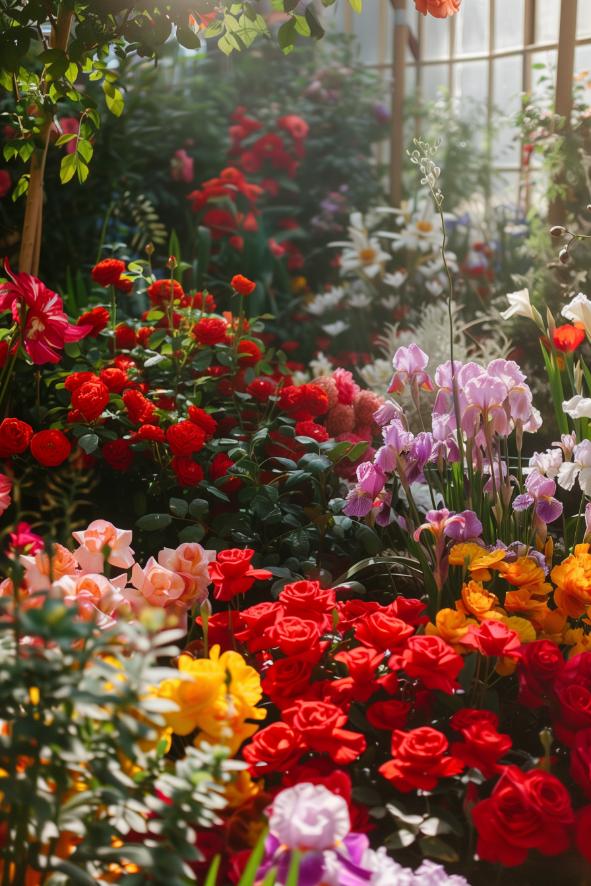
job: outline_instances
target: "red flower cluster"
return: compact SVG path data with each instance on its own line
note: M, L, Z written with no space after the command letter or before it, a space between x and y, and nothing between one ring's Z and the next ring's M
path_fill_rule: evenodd
M242 249L241 233L258 230L256 203L263 192L261 187L249 182L241 171L234 167L227 167L221 171L219 176L203 183L202 188L192 191L187 198L191 204L191 209L196 213L202 213L202 223L211 230L212 236L215 241L225 237L231 238L235 247ZM219 204L222 197L232 205L232 209L222 208Z
M104 259L96 264L93 268L91 273L93 280L103 287L106 288L111 285L123 293L130 293L133 287L133 281L128 277L124 276L126 269L125 263L118 259Z
M232 140L231 155L236 157L237 164L248 174L264 173L266 165L272 172L280 171L293 178L297 171L299 163L305 153L305 142L309 129L308 124L301 117L292 114L281 117L277 122L277 127L282 133L275 131L253 138L254 133L262 130L262 124L257 120L247 115L245 107L237 107L232 116L232 124L228 132Z

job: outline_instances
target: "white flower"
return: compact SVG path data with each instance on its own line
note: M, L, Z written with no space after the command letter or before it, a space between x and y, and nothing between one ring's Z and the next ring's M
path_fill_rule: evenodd
M386 285L390 286L395 289L399 289L406 281L408 277L408 273L404 270L397 270L396 272L390 273L384 275L383 281Z
M337 241L329 244L329 246L340 246L344 248L341 258L341 271L345 274L351 271L362 270L364 274L370 277L376 277L383 269L383 264L389 257L387 253L383 251L376 237L370 237L367 230L364 226L361 214L356 212L351 215L348 233L351 241Z
M326 333L332 336L336 336L349 329L349 325L343 321L338 320L333 323L324 325L323 324L322 328Z
M373 391L377 393L382 393L389 385L392 375L391 361L386 359L378 358L371 364L365 366L359 370L361 376L366 385Z
M591 495L591 440L584 440L573 449L573 461L563 463L559 470L557 478L558 484L563 488L570 491L573 487L577 478L581 489L586 495Z
M366 293L358 292L349 296L348 301L348 305L353 308L357 308L362 309L367 307L371 304L372 300L370 296Z
M269 828L270 833L289 849L324 851L333 849L346 837L350 830L350 821L347 803L342 797L331 792L322 785L314 785L304 782L282 791L276 796L268 812Z
M430 280L425 283L425 288L432 296L436 297L442 294L444 288L440 281L436 279L437 280Z
M381 303L386 309L391 310L398 306L399 302L398 296L393 295L381 298Z
M563 411L573 419L587 418L591 418L591 398L585 398L580 395L576 395L569 400L562 403Z
M316 295L313 301L306 305L307 311L313 315L320 316L339 304L344 295L344 290L340 287L334 287L327 292Z
M501 313L501 317L506 320L516 316L521 316L536 321L533 313L534 309L531 304L529 290L526 288L512 293L508 293L507 297L509 304L509 308L505 311Z
M329 376L332 374L334 367L330 360L322 352L318 352L315 359L310 360L310 367L313 377L315 378L323 376Z
M588 336L591 336L591 302L584 293L579 293L571 300L569 304L564 307L561 312L564 317L574 323L582 323Z
M563 452L558 448L548 449L542 453L536 453L530 458L529 463L530 468L536 469L542 474L550 478L555 478L563 462Z
M308 372L302 371L297 371L292 374L292 383L298 386L310 382L310 376Z

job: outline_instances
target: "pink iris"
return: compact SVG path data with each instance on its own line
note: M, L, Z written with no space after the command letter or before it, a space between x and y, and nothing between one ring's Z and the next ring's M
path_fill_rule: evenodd
M536 518L545 524L551 523L560 517L563 511L563 506L554 496L556 489L556 484L554 480L543 475L535 469L526 478L525 485L527 492L517 496L513 503L513 510L518 511L524 511L533 506Z
M462 429L469 436L474 436L481 428L503 436L507 435L510 429L509 420L505 406L508 391L504 382L483 372L480 376L469 380L464 387L465 403L461 420Z
M414 388L429 391L434 391L433 383L426 370L429 360L428 355L413 342L410 346L398 348L393 359L394 374L388 392L400 393L408 383Z
M0 285L0 311L11 309L14 320L20 325L23 347L34 364L58 363L65 343L78 341L88 335L93 328L89 325L76 326L70 323L63 309L63 303L60 296L46 287L37 277L23 273L13 274L7 262L5 262L5 270L11 281Z

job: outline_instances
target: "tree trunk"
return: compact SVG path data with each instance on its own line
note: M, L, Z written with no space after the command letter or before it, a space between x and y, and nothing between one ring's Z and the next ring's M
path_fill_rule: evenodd
M31 158L29 183L27 192L24 223L22 228L19 261L19 271L37 276L39 270L42 230L44 192L43 187L47 153L53 120L49 120L44 125L40 133L41 145L35 149ZM62 4L51 36L50 47L65 51L68 45L73 13Z

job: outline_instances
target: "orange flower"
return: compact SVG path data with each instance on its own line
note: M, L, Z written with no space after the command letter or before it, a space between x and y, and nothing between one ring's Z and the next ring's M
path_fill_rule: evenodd
M590 544L582 544L576 546L573 554L552 570L551 577L556 587L554 593L554 600L559 610L571 617L576 618L582 615L591 603L591 556L589 552Z
M458 12L460 8L461 0L415 0L415 6L418 12L424 15L429 14L437 18L446 18L453 15Z
M498 568L497 564L504 560L506 552L501 549L489 551L477 544L473 543L462 543L454 546L451 550L449 556L449 561L450 565L465 566L472 574L472 578L477 581L484 581L489 580L492 576L490 568Z
M504 602L504 608L511 614L518 614L527 618L540 628L549 611L545 600L531 593L530 588L526 586L514 591L509 591L506 595Z
M539 638L550 640L560 645L564 642L564 636L566 624L566 614L557 610L548 610L541 620L541 630Z
M490 611L494 609L499 603L498 598L492 593L485 588L478 582L472 580L462 586L461 601L458 601L458 608L462 608L466 613L476 616L476 618L481 619Z
M514 562L504 562L498 566L498 570L509 584L519 587L528 586L536 586L536 590L531 591L539 596L548 594L551 590L551 585L545 582L545 576L543 568L536 563L537 562L530 557L525 556L517 558Z
M427 635L437 635L453 647L456 652L465 653L469 650L460 645L461 638L465 636L471 625L477 624L474 620L466 617L466 613L463 611L446 608L439 611L436 616L435 624L429 623L426 626L425 631Z

